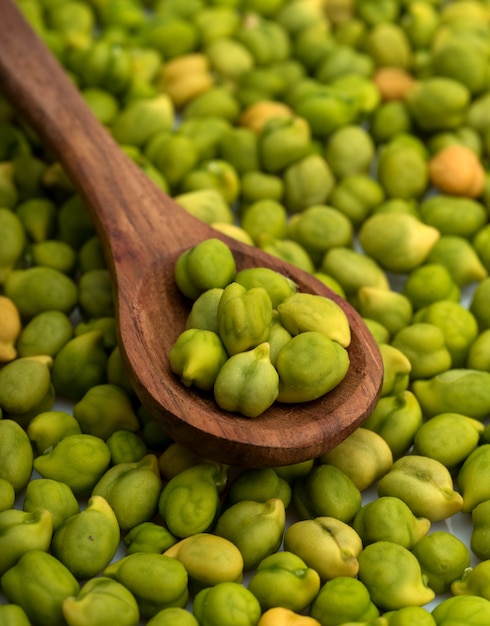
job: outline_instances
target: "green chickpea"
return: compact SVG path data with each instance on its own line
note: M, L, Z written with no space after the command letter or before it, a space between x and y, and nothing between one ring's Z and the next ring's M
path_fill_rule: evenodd
M476 319L480 331L490 328L490 316L488 312L488 305L490 297L490 278L484 278L477 286L473 294L470 304L470 311Z
M295 162L287 167L284 173L284 203L289 212L293 213L302 211L310 206L327 202L334 186L334 177L326 160L318 154L310 154Z
M392 396L397 395L403 391L407 390L409 385L412 366L410 361L406 355L399 349L390 344L381 344L379 347L384 367L382 387L381 388L381 397Z
M187 585L188 579L187 573L181 562L163 554L151 553L135 553L122 558L106 567L103 572L103 576L106 576L118 582L131 592L135 598L139 608L140 615L147 618L152 617L162 610L169 607L178 607L182 608L186 605L189 593Z
M367 317L363 317L364 322L376 341L378 345L385 344L389 343L390 339L390 334L387 328L382 324L376 320Z
M470 566L471 558L469 550L461 540L447 531L435 531L419 539L412 550L419 562L423 573L427 578L427 585L437 593L443 593L449 591L455 582L463 576L466 569Z
M150 626L199 626L199 625L195 617L186 609L178 607L170 607L160 611L146 623Z
M371 132L374 140L378 144L383 144L389 142L398 135L410 132L413 126L413 121L407 105L404 101L395 101L383 102L373 113Z
M347 175L340 179L333 188L328 198L328 204L335 208L345 215L357 229L377 206L381 204L385 199L386 194L381 184L366 174L365 173Z
M70 435L64 438L49 452L35 458L33 463L34 467L43 478L50 478L67 484L78 498L89 495L94 486L107 469L110 462L110 450L106 443L97 437L83 433L78 435Z
M437 76L432 76L423 80L407 95L406 103L417 124L421 129L431 131L450 128L457 128L463 123L465 114L470 101L470 92L466 86L452 78Z
M119 387L133 400L137 397L132 384L127 367L124 362L122 354L117 342L115 323L115 318L100 318L93 321L93 327L101 330L104 334L104 343L105 347L111 350L107 362L107 383ZM82 328L77 328L75 332L80 332Z
M351 521L361 507L361 495L360 491L346 474L333 465L322 464L313 468L309 474L295 482L293 486L293 503L302 518L311 519L318 517L334 517L341 521L346 523Z
M164 555L178 559L184 566L189 576L189 587L195 591L206 587L210 587L223 582L241 582L243 578L243 558L238 548L229 540L210 533L197 533L179 541L164 552Z
M396 610L408 605L422 606L435 599L435 593L430 587L426 586L418 560L412 552L398 544L387 541L377 541L365 547L359 556L359 579L367 588L372 601L380 608L386 610Z
M488 560L490 552L490 531L488 523L488 512L490 508L490 500L484 500L475 506L472 511L471 516L473 525L470 540L470 549L481 561Z
M24 357L36 355L49 355L54 357L60 350L73 336L73 327L67 314L61 311L51 310L47 310L37 314L23 327L17 343L19 356Z
M178 286L185 295L194 300L206 290L212 288L224 288L231 282L236 272L235 262L232 254L227 245L217 239L209 239L204 241L183 253L177 261L175 269L175 278Z
M51 515L47 510L28 512L15 509L9 509L0 513L0 544L1 548L0 569L0 575L3 576L10 568L16 564L23 555L32 550L48 551L53 535L53 527Z
M51 548L53 555L71 571L73 575L79 579L88 579L100 573L108 564L115 555L120 538L120 531L117 518L110 504L103 498L97 495L92 495L88 501L87 507L64 520L56 530L53 537Z
M458 469L464 461L478 445L485 427L480 421L455 413L443 413L433 417L424 423L417 431L414 438L414 452L438 460L452 472Z
M280 498L286 508L289 504L291 499L291 486L285 479L280 477L278 472L272 468L251 469L251 468L242 472L233 482L230 486L227 496L228 503L233 504L245 500L249 500L257 502L264 502L276 498Z
M463 512L471 512L479 504L489 499L487 485L485 478L488 472L488 461L490 453L490 444L484 444L475 448L468 456L459 470L457 475L458 485L463 498Z
M308 331L318 332L325 335L345 348L350 344L351 336L348 320L344 312L336 302L322 296L304 293L294 293L277 306L280 321L291 334L295 336Z
M477 253L475 249L466 238L462 237L445 235L439 238L430 251L426 259L426 263L439 263L448 269L454 281L460 288L475 282L481 281L487 277L488 273Z
M14 507L16 496L14 488L11 482L5 478L0 477L0 512L11 509Z
M340 577L356 577L358 572L358 562L357 558L363 547L361 538L357 532L352 526L333 517L321 516L312 519L293 522L287 529L284 536L284 549L294 554L303 560L308 566L318 573L322 583Z
M436 325L421 322L409 325L398 331L392 340L391 345L401 351L409 359L411 366L410 375L411 379L428 378L451 368L452 362L452 358L450 353L446 346L445 336L442 330Z
M471 345L469 350L466 364L468 368L486 371L490 371L490 353L489 349L490 345L490 328L488 328L479 334L479 335Z
M345 473L353 482L360 492L369 487L390 470L393 463L393 458L391 450L386 441L379 434L365 428L359 427L332 450L318 457L320 462L332 464Z
M106 441L111 451L111 464L116 465L120 463L131 462L139 462L148 452L148 448L142 439L135 433L126 429L121 429L113 432Z
M140 461L120 463L109 468L100 478L92 490L92 496L98 496L104 498L112 508L121 529L126 530L151 519L155 514L157 510L162 487L157 458L154 454L147 454Z
M388 197L407 199L420 198L427 189L429 182L428 166L426 158L420 151L418 146L402 140L397 136L388 143L380 152L378 174L380 182Z
M240 127L238 128L232 128L224 134L219 145L220 149L220 154L223 159L232 165L241 178L241 189L243 194L243 187L244 175L248 172L256 172L260 171L260 160L258 146L258 137L252 130L246 127Z
M374 157L375 148L373 140L370 134L362 127L353 125L349 125L338 129L329 137L326 144L325 153L326 158L334 174L338 179L348 175L368 172Z
M90 270L86 272L81 276L78 284L79 292L79 305L84 314L89 318L109 317L114 316L114 305L113 296L109 271L104 268Z
M95 235L95 229L86 207L83 201L79 195L74 194L62 204L57 213L57 225L58 239L64 241L70 245L76 250L79 250L84 243Z
M489 271L490 265L490 254L489 252L490 248L488 244L490 237L490 225L486 225L479 230L473 237L471 241L473 247L484 266L487 271Z
M223 288L211 288L202 293L193 303L188 317L186 323L186 329L195 328L214 332L218 334L218 329L217 314L219 301L224 290Z
M122 626L137 626L139 618L139 612L137 603L131 592L123 585L105 576L99 576L90 579L84 584L79 593L71 594L62 602L62 609L63 617L67 623L100 626L105 623L117 621Z
M385 273L376 261L354 250L347 247L336 247L328 250L322 261L321 270L338 281L346 293L348 298L354 298L361 287L367 285L389 290L389 284Z
M66 598L79 594L80 586L78 581L64 565L49 553L41 550L30 550L21 557L2 577L2 591L10 602L19 605L26 613L30 621L45 626L62 626L65 622L62 611L62 606Z
M243 174L241 180L241 196L245 210L244 219L247 211L247 207L261 200L270 200L278 203L282 202L284 194L284 183L281 177L276 175L265 173L258 170L251 170ZM276 210L276 216L272 210L269 218L275 215L277 222L272 222L278 230L270 233L276 236L282 237L286 231L286 211L283 206L283 211ZM264 227L270 228L270 219L264 219ZM248 223L251 218L242 221L243 228Z
M187 174L193 170L198 163L198 153L195 145L191 138L186 135L169 130L156 133L146 144L144 149L146 155L149 159L158 169L162 173L169 184L171 189L177 189L180 184Z
M389 472L382 477L377 486L378 496L396 496L407 504L415 515L427 518L431 521L437 521L449 517L462 510L464 506L462 494L454 490L453 479L449 471L443 464L436 460L428 457L412 454L396 460Z
M28 617L26 613L20 605L14 604L4 604L0 606L0 620L8 626L29 626L30 622Z
M482 421L488 415L490 403L489 389L488 384L490 380L488 372L476 370L453 368L426 380L419 379L413 383L413 391L426 418L442 413L450 412L462 414Z
M53 531L56 531L65 520L74 515L80 513L80 505L70 487L65 483L51 479L45 478L38 478L30 481L26 488L23 509L28 512L32 512L36 511L41 512L46 510L50 512L52 520Z
M65 436L82 433L79 423L75 417L63 411L46 411L36 415L29 423L26 429L27 434L30 440L38 454L42 454L56 444Z
M257 502L245 500L233 504L222 513L217 522L213 533L228 540L238 547L242 555L244 572L256 568L261 560L276 552L280 546L285 528L286 516L284 504L278 497L262 502Z
M171 101L167 94L160 94L159 96L151 99L137 100L129 104L117 114L111 124L112 133L116 140L121 144L140 146L144 145L148 141L159 132L169 130L173 123L174 113ZM138 123L137 120L144 119L144 124Z
M217 85L213 87L195 98L186 106L183 112L184 121L195 119L204 119L217 116L231 123L235 122L238 117L240 109L238 100L225 87Z
M311 133L309 125L303 118L299 117L288 118L278 117L270 120L264 125L259 136L259 149L260 161L267 172L275 174L282 171L290 165L298 161L304 157L309 153L309 145L311 138Z
M208 626L235 626L240 623L246 626L253 626L257 624L261 614L260 604L253 594L246 588L236 582L224 582L201 590L194 598L193 612L199 623Z
M393 212L391 213L373 215L364 221L359 233L359 241L365 252L387 270L399 273L409 272L423 263L440 236L439 231L435 228L427 225L409 214Z
M313 273L315 268L313 261L308 252L298 243L291 239L277 239L269 236L265 236L260 239L259 247L270 254L284 260L309 273Z
M348 353L344 347L321 332L315 331L306 331L300 333L287 342L277 355L275 366L279 375L279 390L277 398L279 402L293 403L314 400L334 389L346 376L350 363Z
M363 424L364 428L372 429L383 437L390 447L395 461L408 451L413 442L416 433L423 422L422 411L416 396L410 390L405 390L395 395L382 397L372 413Z
M388 626L408 626L417 624L417 626L436 626L436 623L430 612L425 607L412 606L408 606L392 611L388 611L383 614L383 618L387 621Z
M237 282L231 282L224 290L219 302L217 316L219 335L229 355L237 355L258 346L266 341L272 320L272 303L269 295L264 287L253 287L249 290Z
M247 417L254 418L266 411L278 397L279 389L279 377L278 372L271 362L270 357L270 345L264 341L255 348L234 354L223 364L216 377L214 384L214 396L217 403L224 410L238 412Z
M98 330L94 330L70 339L57 353L53 364L52 375L52 381L57 393L62 396L78 401L95 385L104 384L106 380L106 372L108 356L103 344L104 340L103 334Z
M370 598L370 593L364 583L353 577L340 576L326 582L320 589L310 608L310 615L322 624L330 625L346 623L346 620L357 622L367 622L378 617L380 613L378 608Z
M189 328L180 334L169 353L169 361L172 372L178 375L185 386L189 387L193 385L200 389L207 390L213 389L217 377L228 356L222 341L217 333L211 330L205 330L197 328ZM216 326L219 323L216 318Z
M297 612L302 612L307 608L316 596L320 588L320 577L314 569L308 567L302 559L291 552L282 551L266 557L259 563L256 570L249 582L248 588L259 601L263 612L272 607L281 606Z
M54 202L48 199L35 197L18 204L15 211L23 226L30 240L34 242L40 242L49 239L54 236L56 228L56 206Z
M331 248L349 246L353 239L353 227L351 221L337 209L324 205L317 205L309 207L300 213L293 216L289 223L289 236L306 250L317 267L320 263L325 253Z
M364 546L380 541L387 541L398 544L410 550L430 531L431 523L429 519L415 516L407 504L397 496L382 496L377 499L362 506L352 522L353 527L358 533Z
M158 503L158 510L170 532L177 537L182 538L189 537L197 533L206 532L214 525L219 508L219 484L223 478L218 467L212 463L203 463L185 469L171 479L164 487L160 495ZM185 508L181 507L185 501Z
M254 287L263 287L269 295L273 309L277 309L280 304L288 297L294 294L297 288L296 284L290 279L269 268L262 267L260 268L250 268L239 271L235 276L235 281L244 287L249 290Z
M444 599L440 604L433 609L432 614L438 626L449 626L464 622L472 626L483 626L490 617L490 603L487 599L473 595L459 595Z
M16 421L22 426L26 426L35 415L44 411L50 410L54 401L53 384L52 386L50 369L47 363L41 360L24 357L7 363L0 371L0 408L2 409L4 418L9 418Z
M100 240L97 236L94 236L85 241L78 252L78 262L81 272L84 273L91 270L98 269L103 269L107 267Z
M181 187L183 192L190 192L202 189L214 189L220 193L227 205L232 205L238 198L240 191L240 180L237 172L232 165L221 159L214 159L202 162L186 173L181 182Z
M78 295L77 287L74 281L63 273L56 269L38 266L25 269L17 269L10 272L4 284L5 295L13 300L24 320L29 320L41 312L49 310L57 310L69 315L76 306Z
M359 311L363 317L379 322L388 332L389 336L393 336L407 326L411 322L413 314L413 307L409 298L403 294L390 290L365 285L361 287L358 292Z
M189 192L181 193L174 198L177 203L194 216L208 224L212 224L217 222L233 224L234 218L233 213L230 207L217 189L207 188Z
M415 311L419 310L441 300L451 300L459 303L461 292L447 267L438 263L428 262L415 268L410 271L402 288L402 292L410 301Z
M157 553L162 554L179 541L163 526L154 522L147 521L136 525L125 534L123 541L127 547L126 554L128 555L141 552L146 553Z
M119 110L119 105L115 96L102 88L96 87L86 87L81 93L94 114L104 125L109 126L115 118Z
M464 237L469 239L474 236L486 224L487 218L487 213L484 206L479 201L469 198L438 194L421 202L419 208L421 218L426 224L435 228L443 235Z
M441 300L431 304L417 312L414 317L414 322L429 323L438 327L443 331L446 347L451 356L451 364L454 369L463 366L466 361L469 349L471 345L478 335L478 321L472 312L464 307L461 303L450 300Z
M32 245L29 251L32 259L32 263L37 266L41 266L50 267L68 275L72 273L76 262L76 252L67 243L54 240L46 240Z
M15 493L19 493L25 488L29 481L32 471L33 458L34 458L32 447L25 431L18 423L11 419L0 419L0 477L11 485Z
M26 237L22 223L15 213L7 209L0 209L0 221L2 237L2 247L1 245L2 254L0 258L0 283L4 285L12 272L24 249Z

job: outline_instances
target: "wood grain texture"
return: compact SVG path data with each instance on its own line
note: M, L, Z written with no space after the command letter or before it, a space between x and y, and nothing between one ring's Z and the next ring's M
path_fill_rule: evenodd
M172 437L202 456L237 466L258 467L290 464L313 458L332 448L358 427L374 408L381 388L383 373L382 359L375 341L354 309L314 277L257 249L229 238L193 217L159 189L123 152L91 113L80 94L57 61L33 33L11 0L0 0L0 89L57 157L86 203L99 234L113 279L120 344L133 385L142 403ZM212 398L184 387L169 369L168 351L184 328L191 303L179 293L173 278L174 263L183 251L209 237L219 237L232 248L238 268L266 266L281 272L296 282L300 291L322 294L336 301L347 314L351 326L352 340L349 350L351 365L346 377L338 387L319 400L297 405L275 405L253 420L221 411Z

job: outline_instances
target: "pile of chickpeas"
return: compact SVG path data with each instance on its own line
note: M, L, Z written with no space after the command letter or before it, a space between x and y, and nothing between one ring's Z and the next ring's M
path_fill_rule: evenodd
M170 439L141 404L127 376L118 346L110 273L89 214L62 167L0 95L0 625L69 626L287 626L477 626L490 623L490 70L490 3L478 0L14 0L34 29L62 64L96 116L133 160L186 210L217 229L287 261L320 279L358 310L379 345L384 367L381 395L372 415L339 446L318 458L287 467L237 469L202 457Z

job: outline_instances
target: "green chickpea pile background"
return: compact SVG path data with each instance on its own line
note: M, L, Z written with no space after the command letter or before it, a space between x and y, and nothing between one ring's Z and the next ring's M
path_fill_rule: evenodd
M385 368L380 400L364 424L333 451L299 465L243 471L213 463L171 441L141 406L129 382L118 351L110 277L89 214L61 168L4 100L0 100L0 583L0 625L150 626L487 626L490 622L490 141L490 2L483 0L148 0L17 0L28 19L68 71L96 115L149 177L198 218L318 276L359 310L379 344ZM461 518L472 528L467 543L456 536Z

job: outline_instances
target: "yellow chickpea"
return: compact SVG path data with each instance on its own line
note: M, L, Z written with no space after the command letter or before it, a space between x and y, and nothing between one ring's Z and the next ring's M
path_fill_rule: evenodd
M4 363L13 360L17 357L17 351L15 345L16 340L20 334L22 328L20 316L16 306L8 297L0 295L0 319L2 322L0 325L0 363Z
M287 608L281 607L275 607L268 610L264 613L259 621L257 626L320 626L320 623L315 619L311 617L297 614Z
M381 67L376 72L373 78L373 81L379 90L383 101L399 101L403 100L407 92L411 90L414 86L416 81L409 73L401 68L393 67Z
M291 109L288 105L278 102L265 100L249 105L242 113L239 121L241 126L244 126L249 128L256 133L259 134L264 126L271 118L280 117L293 118L293 113Z
M485 184L485 172L476 154L469 148L463 145L450 145L437 152L430 160L428 165L430 181L443 193L473 198L477 198L482 194Z

